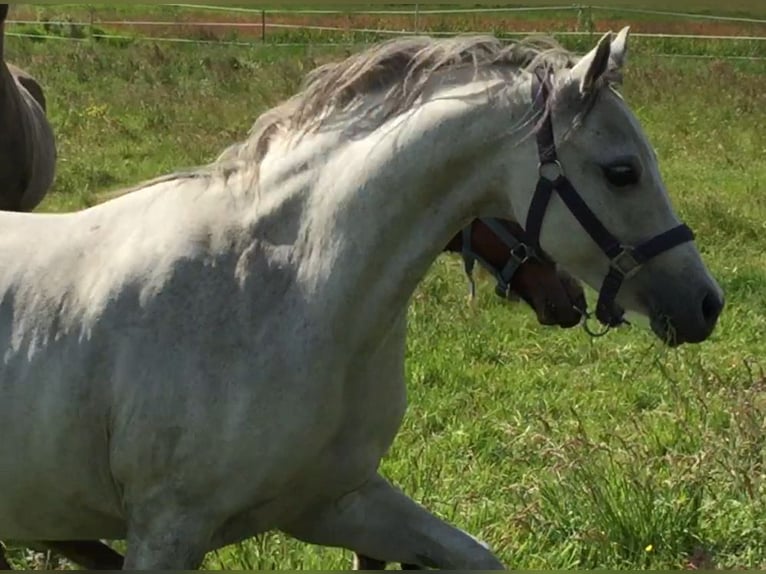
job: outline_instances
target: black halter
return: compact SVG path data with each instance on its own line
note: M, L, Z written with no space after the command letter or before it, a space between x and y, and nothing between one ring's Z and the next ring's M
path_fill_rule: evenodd
M572 184L565 176L557 155L551 115L548 112L537 134L539 161L539 180L528 212L526 234L532 246L540 251L540 234L546 211L552 196L555 191L572 214L609 259L610 267L600 290L596 313L597 320L609 328L625 323L624 312L616 307L615 300L624 280L636 274L647 261L680 245L694 240L694 233L684 223L635 246L625 246L608 231L578 193ZM538 69L533 78L532 87L535 104L545 113L545 105L550 93L550 77Z
M464 261L465 271L469 279L471 297L475 297L475 283L473 279L473 269L477 261L489 272L495 277L496 283L495 290L498 296L509 299L511 291L511 282L515 274L522 265L531 259L541 260L540 255L531 247L505 226L501 220L494 218L479 218L481 222L492 231L494 235L506 245L509 257L502 268L497 268L472 249L472 238L473 222L463 229L461 254Z

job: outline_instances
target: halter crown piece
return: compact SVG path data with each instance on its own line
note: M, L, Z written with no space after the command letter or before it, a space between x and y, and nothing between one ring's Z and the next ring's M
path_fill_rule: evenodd
M609 259L610 267L601 287L596 310L596 318L609 329L628 322L624 319L624 313L616 304L615 300L623 282L637 273L645 263L655 257L680 245L694 240L694 232L684 223L635 246L624 245L609 232L589 207L565 175L557 155L551 114L545 111L546 103L551 91L551 76L541 69L536 69L532 84L534 103L545 116L542 125L537 134L537 141L539 160L539 179L529 210L525 229L527 238L535 250L540 250L540 235L546 211L554 192L558 195L583 228Z

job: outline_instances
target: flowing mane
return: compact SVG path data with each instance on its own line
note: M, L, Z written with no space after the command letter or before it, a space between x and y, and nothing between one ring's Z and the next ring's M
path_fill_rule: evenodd
M494 67L528 70L540 66L549 71L571 67L579 58L549 37L532 37L506 43L490 35L435 38L426 36L401 37L380 43L350 56L341 61L323 65L308 73L299 92L288 100L261 115L253 126L247 139L231 146L218 158L218 162L236 159L245 159L258 162L268 149L268 142L277 131L306 132L314 130L335 113L354 108L371 94L384 92L385 96L376 105L360 114L358 121L373 121L372 128L409 109L422 93L429 80L436 72L469 68L477 71Z
M213 177L230 173L240 167L250 170L256 181L260 164L274 135L280 133L306 133L316 130L335 114L359 107L359 114L352 122L366 122L366 127L374 129L389 119L408 110L423 93L429 80L438 72L463 69L478 71L494 68L529 70L537 68L553 71L571 67L579 60L579 56L567 50L552 38L545 36L528 37L520 40L504 41L489 35L442 37L407 36L381 42L339 61L320 66L307 74L298 93L259 116L245 140L233 144L224 150L213 163L193 170L167 175L109 195L108 200L128 194L156 183L193 177ZM382 93L386 96L361 110L370 95ZM557 101L553 97L546 104L546 114Z

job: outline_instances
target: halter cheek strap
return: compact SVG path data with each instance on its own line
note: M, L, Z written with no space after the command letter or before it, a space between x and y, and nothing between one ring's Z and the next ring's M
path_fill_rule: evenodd
M694 232L684 223L635 246L625 246L611 234L588 206L565 175L558 159L551 116L549 112L537 134L537 144L540 163L538 183L529 209L526 226L526 233L532 245L539 250L541 230L546 212L555 191L575 218L608 258L610 266L599 293L596 316L606 327L615 327L625 323L624 313L616 307L616 298L623 282L636 273L649 260L680 245L694 240ZM549 78L538 70L533 79L533 92L536 102L545 113L545 103L549 96Z

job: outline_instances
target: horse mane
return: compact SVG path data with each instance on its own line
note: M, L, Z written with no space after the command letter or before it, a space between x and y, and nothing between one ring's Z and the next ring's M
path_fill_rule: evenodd
M378 104L359 112L358 122L374 118L373 128L408 110L423 93L429 80L438 72L461 69L481 70L491 68L504 68L528 70L540 67L548 72L573 66L579 58L550 37L540 36L504 42L491 35L462 36L435 38L427 36L405 36L381 42L339 61L320 66L307 74L298 93L258 118L245 141L234 144L220 155L217 162L238 158L259 162L268 150L268 142L279 131L298 133L316 130L335 113L351 109L364 102L369 94L384 92L385 96Z
M577 59L550 37L533 37L506 43L491 35L474 36L460 36L436 39L426 36L403 37L380 43L341 62L327 64L316 69L307 75L304 89L300 92L297 108L293 117L298 129L315 127L326 115L354 105L360 99L372 92L385 90L384 112L380 117L380 123L410 108L422 93L428 82L436 72L469 68L475 71L490 68L530 69L540 66L549 71L569 66Z
M551 37L539 36L504 42L491 35L463 35L437 39L429 36L404 36L375 44L340 61L319 66L306 75L298 92L288 99L263 113L254 123L246 139L227 147L215 161L198 169L200 176L213 176L217 173L226 173L239 166L245 166L252 170L255 181L260 163L268 151L271 140L278 133L305 133L316 130L336 113L352 109L366 102L370 94L383 92L385 96L371 106L359 111L357 121L372 120L373 129L391 118L408 110L423 93L430 79L438 72L463 69L483 70L494 68L529 70L540 68L546 71L555 71L573 66L580 57L564 48ZM192 177L192 173L188 171L155 179L149 183ZM147 183L111 194L110 199L147 187ZM546 114L556 101L552 98L547 103Z

